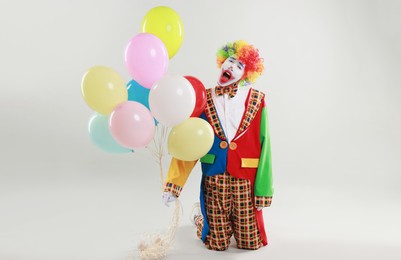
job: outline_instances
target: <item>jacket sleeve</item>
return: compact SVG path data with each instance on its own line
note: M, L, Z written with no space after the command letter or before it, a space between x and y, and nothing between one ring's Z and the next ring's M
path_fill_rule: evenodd
M255 182L255 207L267 207L271 205L271 203L274 191L273 185L272 168L271 158L270 139L268 121L267 110L263 100L263 105L261 118L260 133L261 146L262 146L260 158L256 177Z
M165 192L169 192L173 193L178 198L180 194L182 189L186 182L192 170L197 162L197 160L193 161L185 161L179 160L175 158L172 158L167 176L166 183L164 189Z

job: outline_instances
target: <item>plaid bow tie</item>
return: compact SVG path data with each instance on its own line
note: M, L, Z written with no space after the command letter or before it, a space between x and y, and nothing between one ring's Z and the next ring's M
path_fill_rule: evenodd
M227 87L217 86L215 88L215 94L218 96L220 96L224 94L229 94L227 95L231 98L235 97L236 94L238 90L238 85L236 84L232 84L234 85L226 86Z

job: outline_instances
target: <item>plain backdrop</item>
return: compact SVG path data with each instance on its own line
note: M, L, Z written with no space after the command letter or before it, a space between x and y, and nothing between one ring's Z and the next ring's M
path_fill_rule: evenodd
M86 70L95 65L107 66L117 70L128 83L130 79L123 62L123 51L128 40L140 32L141 22L147 11L156 6L167 5L180 13L185 29L184 43L176 56L170 61L169 74L197 76L208 88L214 86L219 72L215 65L215 51L226 42L243 39L258 47L265 61L266 71L254 86L267 94L272 143L275 192L272 207L264 210L270 245L257 251L243 251L235 248L235 243L225 252L208 251L196 237L188 218L193 203L198 200L201 169L197 166L184 189L181 198L183 213L174 248L167 259L401 259L401 38L401 1L354 0L324 1L317 0L183 1L127 1L119 0L23 1L0 0L0 7L0 232L0 260L97 260L124 259L130 252L137 257L136 246L144 233L165 232L172 217L172 209L162 206L158 165L149 158L146 150L122 155L109 154L100 150L90 142L86 125L93 112L84 102L80 92L80 81ZM170 158L166 155L163 167L167 169Z

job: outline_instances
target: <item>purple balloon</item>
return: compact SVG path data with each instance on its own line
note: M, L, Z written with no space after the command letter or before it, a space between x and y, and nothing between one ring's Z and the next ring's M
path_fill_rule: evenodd
M155 132L155 123L150 111L143 105L134 101L126 101L126 102L119 104L112 112L109 119L109 129L114 139L121 145L130 149L137 148L142 148L149 144L152 140Z
M141 85L149 89L151 88L154 83L164 76L167 71L169 60L168 52L163 42L155 35L147 33L141 33L130 39L125 49L125 64L131 76L135 80Z

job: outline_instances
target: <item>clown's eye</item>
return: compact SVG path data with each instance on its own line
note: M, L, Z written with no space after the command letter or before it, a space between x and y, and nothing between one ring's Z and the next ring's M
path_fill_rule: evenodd
M242 70L242 67L238 65L237 64L238 69Z
M233 63L233 60L229 59L229 62Z

